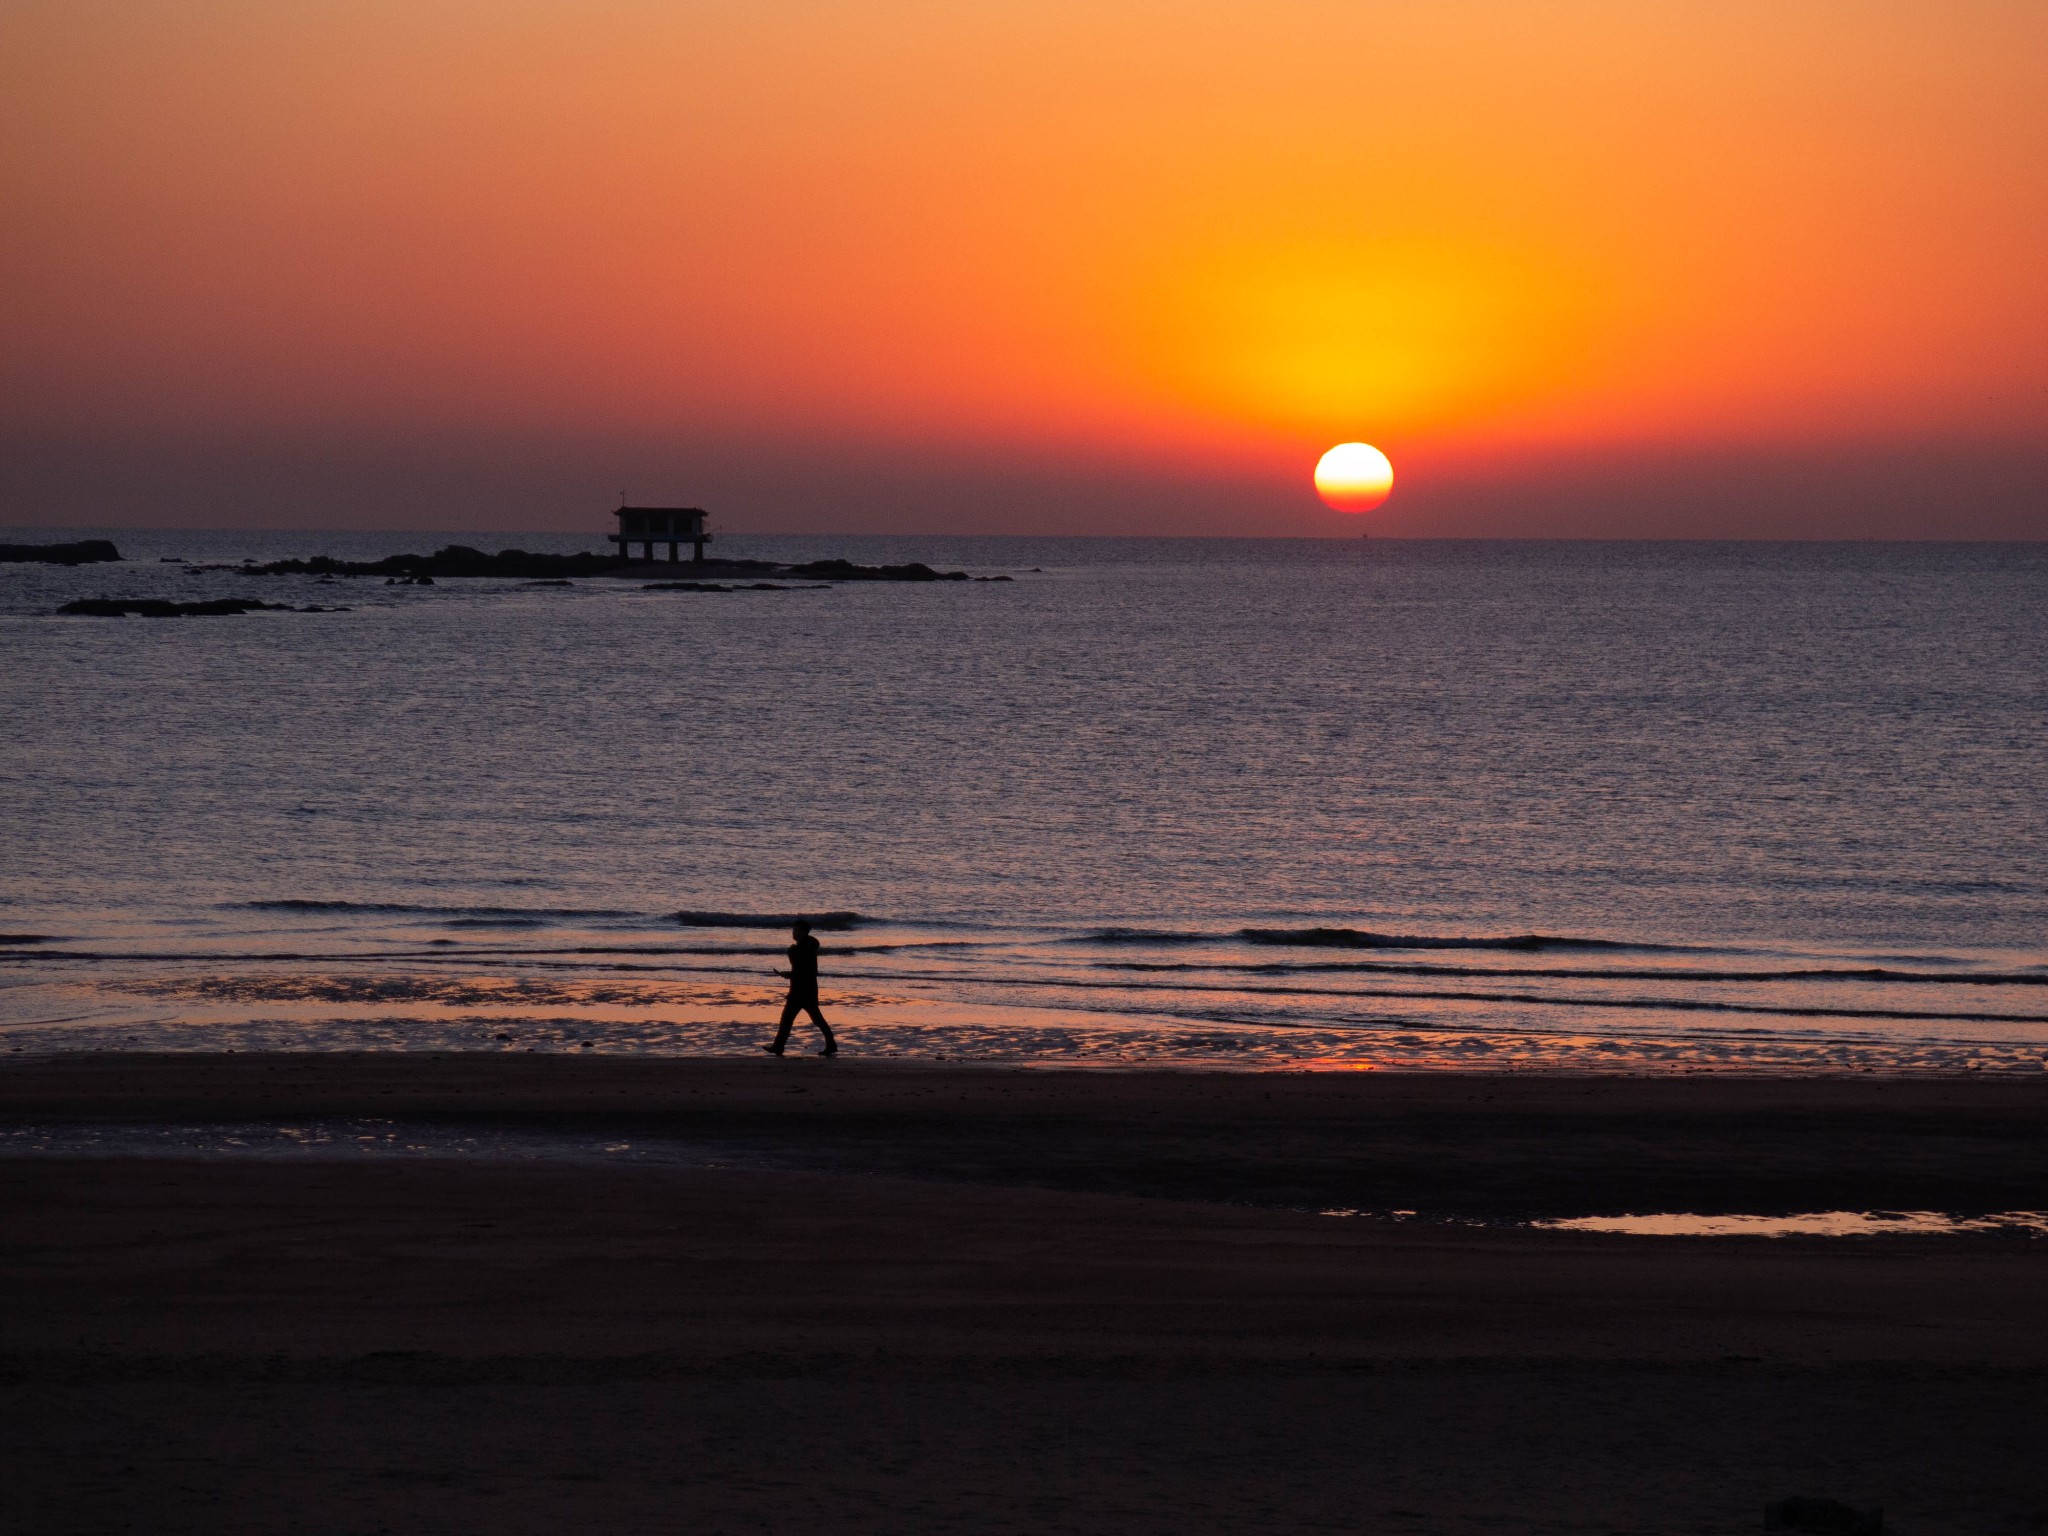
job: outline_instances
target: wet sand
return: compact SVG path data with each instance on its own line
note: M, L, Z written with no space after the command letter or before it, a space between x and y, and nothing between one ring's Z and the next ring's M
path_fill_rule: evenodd
M1764 1501L1797 1492L1886 1505L1895 1531L2037 1531L2047 1519L2048 1245L2018 1239L1650 1240L1328 1217L1280 1208L1299 1190L1379 1190L1414 1205L1507 1217L1712 1189L1717 1164L1737 1198L1656 1209L1817 1209L1837 1191L1917 1191L1933 1207L2043 1205L2048 1083L1512 1078L999 1072L815 1062L634 1062L539 1058L97 1058L9 1064L0 1074L0 1118L385 1116L658 1133L779 1156L784 1167L694 1168L419 1161L22 1157L0 1161L0 1355L10 1420L0 1525L31 1531L1586 1531L1756 1530Z
M699 1148L706 1161L1307 1209L1343 1208L1499 1219L1663 1211L1782 1212L1870 1208L1986 1211L2048 1207L2048 1073L2022 1078L1570 1077L1427 1073L1028 1070L790 1057L675 1059L519 1054L77 1055L0 1064L0 1119L210 1121L383 1117L424 1125L574 1132Z

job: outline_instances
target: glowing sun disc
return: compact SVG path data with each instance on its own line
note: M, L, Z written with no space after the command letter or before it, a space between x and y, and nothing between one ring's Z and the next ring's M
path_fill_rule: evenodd
M1385 454L1367 443L1349 442L1332 447L1320 458L1314 474L1315 487L1325 503L1335 510L1354 513L1368 511L1380 505L1390 495L1393 479L1392 466Z

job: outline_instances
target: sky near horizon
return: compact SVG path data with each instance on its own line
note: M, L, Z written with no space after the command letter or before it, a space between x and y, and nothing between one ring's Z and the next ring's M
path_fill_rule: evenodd
M722 526L755 530L2048 537L2048 7L2031 0L1679 3L1609 0L982 0L749 0L0 0L0 523L595 528L616 496L707 505ZM1309 483L1320 452L1349 438L1377 443L1397 466L1394 498L1355 519L1323 509Z

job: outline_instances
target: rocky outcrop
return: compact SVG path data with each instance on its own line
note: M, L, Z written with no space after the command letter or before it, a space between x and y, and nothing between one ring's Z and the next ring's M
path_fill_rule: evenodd
M65 603L57 611L60 615L118 617L136 616L155 618L202 616L233 616L255 611L277 611L311 613L346 612L347 608L330 608L313 605L300 608L250 599L224 599L188 602L153 599L90 598Z
M816 584L798 587L768 582L759 582L744 584L729 584L681 581L643 584L642 590L649 591L676 592L682 591L700 592L775 591L823 590L823 586Z
M474 577L556 581L579 577L653 575L663 573L662 562L622 562L616 554L584 552L568 555L540 554L510 548L493 555L467 546L449 545L430 555L400 554L372 562L348 561L327 556L235 565L188 566L188 572L228 572L254 576L289 575L380 577L399 583L430 583L436 578ZM919 561L900 565L862 566L841 558L791 565L749 560L722 560L668 565L667 570L688 570L692 577L782 576L821 582L881 581L902 582L970 581L962 571L939 571Z
M228 565L194 566L194 571L227 571L248 575L300 575L397 578L405 581L439 577L494 577L532 579L554 579L605 574L619 565L616 555L583 552L572 555L535 554L513 548L492 555L467 546L450 545L430 555L401 554L370 562L341 560L330 556Z
M0 563L46 563L68 565L120 561L122 557L114 543L106 540L87 540L78 542L44 545L0 544Z
M919 582L968 580L967 572L941 572L920 562L899 565L861 566L842 559L827 559L786 567L782 573L790 576L829 581L896 581Z

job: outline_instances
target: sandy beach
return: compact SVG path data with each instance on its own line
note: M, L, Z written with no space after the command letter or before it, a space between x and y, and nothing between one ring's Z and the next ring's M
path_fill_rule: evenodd
M2048 1487L2033 1450L2048 1422L2047 1252L2025 1238L1641 1239L1529 1230L1509 1218L1615 1209L2012 1208L2043 1201L2048 1085L2021 1081L1508 1078L986 1071L839 1063L315 1057L47 1058L0 1074L0 1116L13 1126L370 1117L685 1138L740 1166L684 1167L504 1160L23 1155L1 1162L0 1349L10 1402L9 1528L42 1531L710 1530L1719 1531L1757 1529L1764 1501L1802 1492L1885 1506L1895 1531L2028 1531L2048 1517ZM1324 1203L1492 1216L1495 1225L1319 1216Z

